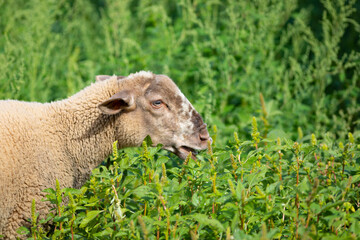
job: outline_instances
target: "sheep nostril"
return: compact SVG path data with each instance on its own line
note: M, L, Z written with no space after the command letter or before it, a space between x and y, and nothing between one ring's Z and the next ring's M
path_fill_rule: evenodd
M199 137L201 141L205 141L209 140L210 137L208 132L207 131L205 132L200 132Z
M209 139L201 136L200 135L200 140L203 141L205 141Z
M208 131L207 130L207 126L204 122L204 124L202 124L202 127L201 125L198 131L199 131L199 137L200 141L209 141L207 140L211 139Z

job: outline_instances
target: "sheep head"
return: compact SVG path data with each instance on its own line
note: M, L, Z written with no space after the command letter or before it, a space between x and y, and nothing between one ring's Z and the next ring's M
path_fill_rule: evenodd
M174 153L184 160L190 152L194 153L198 150L202 150L207 148L207 142L211 140L207 128L200 115L191 104L172 80L168 77L164 75L157 75L150 72L141 72L124 77L117 77L120 90L109 98L100 104L99 108L103 114L119 116L119 124L130 124L126 133L124 133L124 129L120 128L118 133L119 137L126 135L130 136L133 140L126 146L139 146L148 134L151 138L154 145L162 144L163 148ZM97 77L97 81L102 81L108 78L103 75Z

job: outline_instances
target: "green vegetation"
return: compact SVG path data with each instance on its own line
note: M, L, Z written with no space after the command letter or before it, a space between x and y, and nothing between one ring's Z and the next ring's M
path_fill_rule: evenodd
M51 215L56 227L52 237L59 239L212 239L248 239L278 239L282 238L295 239L332 239L340 237L344 239L358 239L360 226L359 198L360 194L360 176L359 165L360 147L351 134L345 143L335 143L328 137L321 141L313 135L310 142L300 143L285 139L270 140L262 138L254 117L252 137L249 141L240 141L236 133L229 147L220 149L213 146L208 152L203 154L195 161L189 157L182 163L160 151L161 147L148 148L145 140L141 149L129 149L119 152L114 145L114 153L110 159L111 165L95 169L89 182L79 190L69 189L48 189L48 201L56 204L55 213ZM42 238L42 231L33 219L33 239ZM69 198L69 202L65 207L62 203L62 193Z
M48 190L48 200L56 204L52 219L56 226L51 233L54 238L73 239L231 239L268 239L272 238L331 239L358 239L360 230L359 202L360 166L359 146L360 130L360 3L354 0L295 1L205 0L156 1L64 0L20 0L12 1L0 0L0 99L9 98L32 101L51 101L68 97L93 81L96 74L126 75L142 69L169 75L178 85L207 122L215 141L210 152L200 154L197 161L190 159L184 162L159 148L140 148L115 151L109 162L94 170L91 180L80 190L62 189ZM46 238L42 229L34 209L31 229L21 231L30 231L33 239Z

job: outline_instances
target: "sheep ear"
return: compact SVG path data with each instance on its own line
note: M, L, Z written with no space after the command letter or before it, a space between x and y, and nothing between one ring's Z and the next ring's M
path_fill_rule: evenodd
M115 94L105 101L103 102L98 106L102 113L109 115L113 115L118 113L122 111L129 111L133 110L136 107L133 94L129 91L124 90Z
M112 77L108 75L97 75L95 79L96 79L96 82L103 81L108 79Z

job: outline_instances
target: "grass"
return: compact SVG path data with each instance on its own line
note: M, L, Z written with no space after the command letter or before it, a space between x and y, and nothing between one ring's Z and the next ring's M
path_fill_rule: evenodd
M358 201L360 88L359 4L356 0L288 1L228 1L182 0L178 1L92 0L52 1L26 0L8 1L0 0L0 99L14 99L45 102L68 97L94 81L95 75L102 74L126 75L139 70L147 70L170 75L204 118L216 140L211 153L203 153L196 162L190 159L184 164L179 159L156 148L129 149L115 152L108 167L104 165L95 170L90 181L80 190L49 190L49 199L59 207L52 220L58 224L52 236L66 238L111 238L122 237L160 239L248 238L310 238L314 239L357 238L359 215ZM32 234L38 238L44 237L34 213ZM71 200L67 206L62 204L61 193Z

